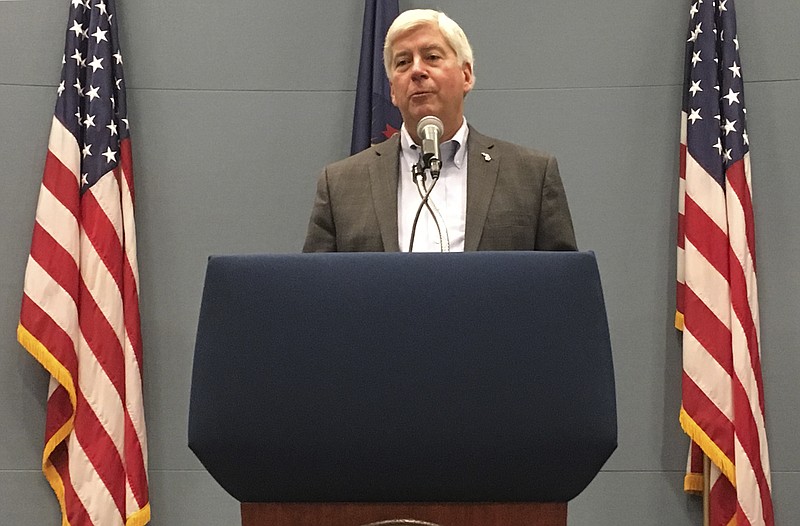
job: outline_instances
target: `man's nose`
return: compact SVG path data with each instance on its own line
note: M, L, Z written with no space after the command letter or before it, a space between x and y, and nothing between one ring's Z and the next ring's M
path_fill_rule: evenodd
M427 69L425 63L421 57L414 57L411 67L411 74L414 79L423 79L428 77Z

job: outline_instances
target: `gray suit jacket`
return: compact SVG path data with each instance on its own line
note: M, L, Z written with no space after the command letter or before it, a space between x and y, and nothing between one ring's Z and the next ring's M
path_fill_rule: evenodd
M467 143L468 159L465 250L577 250L574 231L556 160L552 156L482 135L470 127ZM398 251L397 203L399 160L399 133L390 139L348 158L327 166L319 178L303 252L359 251L364 252Z

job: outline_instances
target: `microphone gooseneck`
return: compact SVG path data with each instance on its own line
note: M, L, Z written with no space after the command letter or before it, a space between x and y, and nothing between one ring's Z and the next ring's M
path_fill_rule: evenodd
M423 169L429 170L433 179L438 179L441 168L440 141L444 131L443 122L436 116L430 115L422 118L417 125L417 134L422 143L422 151Z
M419 122L417 128L417 133L422 144L419 162L412 166L412 176L421 199L413 221L409 246L409 252L413 252L414 243L418 221L423 208L427 209L433 220L439 236L439 245L442 252L450 252L449 235L445 221L432 199L431 194L439 178L441 168L440 141L444 131L443 124L439 118L431 115L422 118ZM432 182L429 188L425 182L425 171L430 173ZM411 147L416 150L416 145Z

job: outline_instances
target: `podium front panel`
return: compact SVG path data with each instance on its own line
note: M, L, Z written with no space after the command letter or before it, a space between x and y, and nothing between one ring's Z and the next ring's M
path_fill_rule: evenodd
M586 487L616 447L616 416L613 371L605 307L593 253L504 252L444 254L323 254L224 256L209 259L195 351L190 408L189 445L210 473L232 496L244 502L567 502Z

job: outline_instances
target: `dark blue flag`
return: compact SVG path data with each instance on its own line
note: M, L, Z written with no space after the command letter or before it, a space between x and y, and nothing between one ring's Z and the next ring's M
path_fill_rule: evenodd
M400 129L402 120L399 111L391 102L390 89L383 64L383 46L386 33L391 23L399 14L398 0L366 0L364 13L363 28L351 147L351 155L385 140Z

